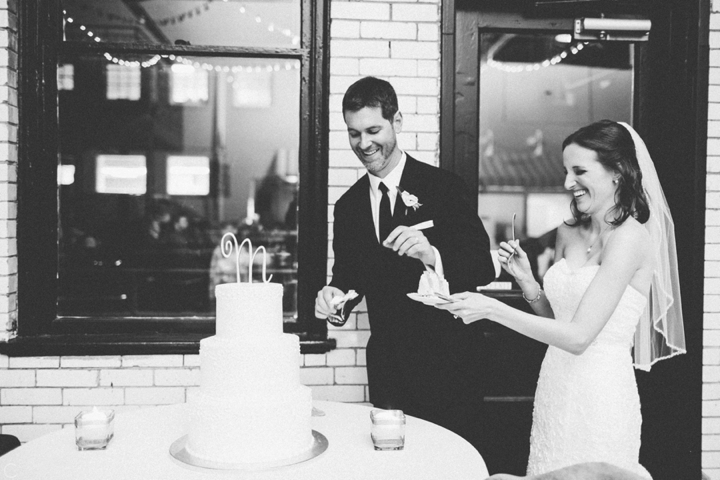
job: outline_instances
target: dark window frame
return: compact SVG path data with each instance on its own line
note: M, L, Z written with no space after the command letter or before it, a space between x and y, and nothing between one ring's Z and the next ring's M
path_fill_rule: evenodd
M58 317L56 308L58 280L58 217L57 164L59 140L56 69L59 55L69 52L84 53L110 50L125 53L162 53L201 56L265 57L294 59L301 61L299 172L304 186L299 190L298 229L298 322L286 325L286 331L299 334L303 353L323 353L334 348L334 340L328 339L326 321L313 318L315 293L326 283L327 233L327 171L329 60L327 45L329 37L329 0L301 0L302 34L300 48L206 47L181 45L113 44L62 40L62 10L59 0L29 0L18 3L18 39L19 49L18 74L19 122L18 135L18 181L17 235L18 255L18 316L16 337L0 345L0 353L11 356L60 355L97 355L197 353L200 339L214 334L214 320L196 318L124 317Z

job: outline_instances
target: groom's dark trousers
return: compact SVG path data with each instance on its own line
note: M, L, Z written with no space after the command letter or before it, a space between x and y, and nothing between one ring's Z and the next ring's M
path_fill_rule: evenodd
M376 237L371 207L368 176L364 175L336 203L334 211L334 231L333 248L335 255L331 285L346 292L352 289L361 294L354 302L366 299L371 331L366 353L370 400L375 407L402 409L405 413L436 423L463 436L482 453L483 367L481 359L483 338L479 322L467 325L446 312L410 299L407 294L416 291L425 266L419 260L403 256L381 245ZM441 256L445 278L449 283L451 292L475 291L477 286L485 285L494 279L495 274L489 250L488 236L469 199L469 189L459 177L449 172L420 162L408 156L400 184L402 189L417 197L420 205L417 209L406 207L398 194L393 214L394 224L411 226L430 221L433 226L422 231Z

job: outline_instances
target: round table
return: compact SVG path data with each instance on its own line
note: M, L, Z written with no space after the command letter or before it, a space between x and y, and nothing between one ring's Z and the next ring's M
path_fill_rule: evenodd
M489 474L480 454L463 438L437 425L411 416L407 416L405 449L401 451L374 451L370 437L370 407L354 404L316 401L313 405L326 415L313 417L312 428L326 436L328 449L314 458L298 464L261 471L213 470L190 466L175 459L170 453L170 445L185 434L186 404L143 408L118 414L115 419L115 435L105 451L78 451L75 444L74 427L59 430L33 440L0 457L0 477L5 479L102 480L125 479L129 480L268 479L316 480L329 479L424 479L483 480Z

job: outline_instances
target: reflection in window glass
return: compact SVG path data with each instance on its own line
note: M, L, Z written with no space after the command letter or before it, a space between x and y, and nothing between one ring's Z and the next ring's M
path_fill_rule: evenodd
M75 90L59 92L60 164L74 168L74 182L60 184L60 252L58 312L64 316L214 316L214 286L235 280L236 258L225 259L217 247L224 232L231 232L267 249L268 275L285 286L283 304L287 320L296 317L298 160L300 128L300 83L299 62L280 59L201 57L173 58L116 53L120 61L139 64L143 92L138 102L109 102L103 82L107 65L116 63L101 54L69 55L61 62L75 64ZM232 104L237 74L250 71L264 71L271 81L271 101L263 108ZM170 101L177 64L204 72L207 78L207 101L190 105ZM240 255L241 275L246 281L249 259ZM262 267L258 256L254 266L256 281Z
M273 70L264 70L251 68L239 71L234 75L233 90L233 104L236 107L257 108L265 108L270 106L272 102L272 76Z
M58 66L57 78L58 90L72 90L74 87L74 68L72 64L67 64Z
M172 45L202 45L300 48L300 0L267 1L259 0L255 1L165 0L105 0L98 2L83 0L61 0L64 16L64 35L67 40L94 42L141 43Z
M139 65L117 65L111 64L106 66L107 90L106 96L108 100L136 100L140 99L141 93L141 78Z
M147 176L146 159L144 155L98 155L96 158L95 171L96 174L95 189L97 193L111 194L128 194L132 195L143 194L146 192L146 180Z
M479 122L479 212L491 237L492 249L511 237L511 215L517 213L516 234L531 258L531 264L540 279L553 257L556 227L570 217L570 195L565 191L561 146L565 137L582 126L606 118L630 123L632 115L633 45L621 42L572 42L569 35L535 35L500 33L481 34L481 56ZM502 271L500 280L510 280Z
M189 195L204 196L210 194L210 158L203 156L178 156L172 155L167 157L167 193L170 195Z
M201 68L197 68L192 65L174 63L171 68L170 85L171 83L171 101L173 104L196 103L203 102L208 100L208 71Z

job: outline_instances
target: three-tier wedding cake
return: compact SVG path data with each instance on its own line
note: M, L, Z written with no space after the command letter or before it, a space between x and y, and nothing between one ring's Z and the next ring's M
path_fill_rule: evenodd
M217 309L216 314L216 335L200 340L201 379L199 393L189 399L189 425L186 446L187 452L197 458L213 462L237 464L282 462L302 454L312 447L311 413L312 409L311 390L300 383L299 373L300 349L297 335L283 333L282 285L268 282L255 283L230 283L216 286Z

